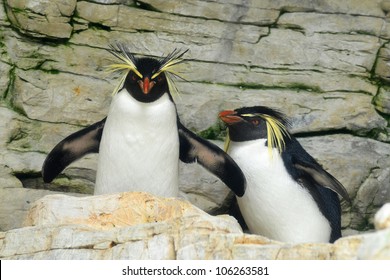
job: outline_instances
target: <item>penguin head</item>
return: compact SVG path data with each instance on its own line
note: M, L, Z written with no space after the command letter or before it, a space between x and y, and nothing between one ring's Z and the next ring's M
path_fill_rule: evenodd
M149 58L147 57L137 58L129 51L125 45L119 43L114 46L111 46L110 52L124 63L118 64L112 64L107 67L112 71L120 71L124 73L119 85L115 89L113 94L115 94L123 87L137 100L141 102L148 103L153 102L158 99L166 93L172 98L171 93L176 94L177 90L173 82L172 78L176 77L180 77L175 70L175 66L183 61L182 57L188 50L182 52L175 50L167 56L161 59Z
M150 58L142 58L136 60L137 71L130 70L125 79L124 86L129 93L137 100L141 102L147 103L152 102L160 98L164 93L169 92L166 78L165 73L162 72L155 75L160 67L160 63L158 60Z
M287 128L289 124L286 116L277 110L262 106L255 106L253 107L245 107L233 110L227 110L219 113L219 118L227 125L228 131L228 136L226 141L227 147L230 141L240 142L261 139L266 139L269 150L273 148L277 148L279 152L283 151L287 142L291 138Z

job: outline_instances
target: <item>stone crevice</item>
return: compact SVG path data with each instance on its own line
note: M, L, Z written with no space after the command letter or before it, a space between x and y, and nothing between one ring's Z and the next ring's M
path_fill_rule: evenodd
M243 0L244 4L227 4L233 6L234 6L234 14L228 19L222 19L208 15L208 16L195 15L176 12L166 12L158 9L152 5L151 5L145 1L135 1L138 3L142 3L144 6L136 6L139 8L147 11L156 12L163 14L167 14L181 17L185 18L207 20L211 20L216 21L222 23L229 23L242 25L257 26L270 26L276 23L277 21L271 23L263 24L259 24L246 21L242 20L245 15L245 11L249 10L251 6L247 6L248 2L247 0ZM276 11L278 10L272 9L261 9L264 10ZM214 1L209 3L215 3ZM208 0L204 2L209 2ZM228 3L224 3L225 5Z
M381 79L381 81L381 82L385 84L389 84L390 86L390 82L385 82L387 81L380 78L380 76L377 76L375 73L378 62L378 61L380 58L380 51L384 48L389 44L390 44L390 40L386 40L388 41L383 42L379 48L378 49L376 54L374 63L372 68L370 72L371 74L371 79L375 81L379 80L377 79ZM390 78L390 73L389 76Z
M16 69L15 65L10 65L11 67L8 73L9 80L8 81L5 89L3 93L2 94L2 100L8 100L9 96L9 95L12 91L11 90L13 86L15 79L15 73Z

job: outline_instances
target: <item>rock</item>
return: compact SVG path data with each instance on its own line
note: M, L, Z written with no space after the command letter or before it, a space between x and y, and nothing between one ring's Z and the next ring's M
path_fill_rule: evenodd
M120 5L112 5L115 3L110 3L111 5L101 5L87 2L83 1L79 1L77 4L77 12L79 17L87 21L100 24L111 27L117 26L118 20L118 16ZM106 3L101 3L104 4Z
M13 188L20 188L22 187L22 183L16 177L11 175L12 171L8 166L2 165L0 167L0 184L2 187L2 189L0 189L0 193L3 189L8 189L9 187L12 191ZM9 207L8 203L3 202L5 203L0 204L4 207L3 211ZM0 228L1 230L5 230L4 229L1 225ZM2 196L6 198L6 195Z
M387 229L382 231L376 232L372 234L366 234L361 237L362 242L358 248L356 259L361 259L382 260L390 260L390 254L389 245L388 241L390 237L390 230Z
M31 208L28 214L25 226L31 226L57 224L84 224L101 229L105 229L115 227L131 226L143 223L156 222L183 216L199 215L204 212L193 206L188 200L180 200L172 198L155 198L148 194L144 193L125 193L112 195L92 197L90 196L80 198L75 196L59 195L46 196L36 201ZM61 205L67 205L65 211ZM79 209L84 209L81 213ZM203 205L199 201L198 204Z
M384 12L386 13L390 12L390 1L386 0L383 0L381 3L381 7Z
M378 59L376 64L375 73L377 75L382 79L388 83L390 82L390 58L389 60L390 54L390 44L387 44L381 48L378 54Z
M15 27L22 33L35 37L41 37L55 39L59 39L70 38L73 29L70 23L70 18L74 12L77 0L57 1L44 1L26 0L20 1L10 0L6 0L6 8L8 17L14 27Z
M180 260L201 259L264 259L268 260L305 259L311 260L326 259L390 259L389 228L377 232L341 238L333 244L317 243L288 244L274 241L261 236L244 234L235 220L228 216L210 216L186 201L175 199L159 198L143 193L124 193L118 194L79 198L57 195L47 196L33 204L26 223L31 226L0 233L0 259L7 259L153 259L176 259Z
M1 73L5 73L0 77L0 97L4 99L7 93L9 81L10 79L9 74L11 70L11 66L5 63L2 63L0 60L0 69Z
M269 25L275 23L279 15L279 9L266 9L255 7L255 4L242 2L244 3L224 2L225 3L202 1L194 1L190 0L177 2L169 2L161 0L147 0L142 2L149 4L154 9L168 13L174 14L178 14L186 16L214 19L229 22L236 22L259 25Z
M234 0L222 1L229 6L244 7L250 9L281 10L287 12L292 12L315 11L319 13L325 13L332 14L337 13L357 15L362 15L383 17L384 13L380 4L383 0L364 1L348 0L340 2L333 0L324 0L319 3L308 0L283 0L275 1L271 0L255 1L250 1L246 2ZM175 11L179 12L184 7L193 8L193 5L197 4L201 7L215 7L214 1L199 4L198 0L187 0L182 2ZM145 0L141 2L150 4L151 6L162 10L167 9L168 12L173 5L162 6L163 0ZM187 14L188 12L182 12Z
M0 25L3 26L8 26L9 24L9 23L6 19L7 17L5 9L5 5L1 5L0 8Z
M327 93L341 91L347 88L349 92L363 92L374 96L377 92L377 87L368 81L364 75L348 75L344 72L340 71L326 72L320 72L302 69L298 70L274 69L267 69L255 66L249 68L242 65L230 65L222 64L214 65L209 62L199 62L195 61L187 64L185 70L183 67L183 74L185 78L189 79L193 82L206 83L229 86L234 87L230 90L253 89L257 89L260 91L279 89L279 91L287 90L308 91L318 93ZM188 84L182 88L188 91Z
M378 230L387 229L385 228L390 228L390 203L387 203L382 206L382 207L375 215L374 220L375 228Z
M0 122L0 146L1 148L5 148L7 143L8 143L10 135L9 127L9 124L11 121L16 115L16 113L2 106L0 106L0 115L2 122Z
M284 28L291 28L301 30L308 37L312 36L316 33L362 34L366 34L380 37L384 23L384 19L364 16L360 16L344 14L330 14L308 13L285 13L278 19L278 25Z
M0 250L0 257L11 257L16 254L21 255L21 258L39 258L44 256L52 258L75 258L71 255L80 249L87 258L99 258L122 259L128 257L135 259L173 259L176 255L175 251L190 244L207 241L210 234L233 234L242 233L237 221L228 216L213 217L194 207L190 203L176 199L159 198L143 193L123 193L119 194L78 198L61 195L47 196L34 204L28 216L27 224L35 226L23 228L15 232L10 231L4 238L3 246ZM15 247L14 239L23 234L29 235L28 229L33 229L34 234L43 238L36 242L33 236L26 237L24 244L35 243L31 246ZM44 242L45 237L52 238L52 242ZM85 248L91 248L92 252L85 254ZM71 249L67 253L62 249ZM47 254L41 254L46 250Z
M243 54L246 61L265 68L281 68L288 67L291 69L315 69L319 71L324 71L331 69L350 72L355 74L366 73L373 67L376 56L376 50L380 47L377 39L372 36L358 34L354 35L346 34L316 33L309 37L296 30L275 29L270 32L269 36L263 38L251 52L248 47L248 52ZM242 54L238 54L238 50L232 54L232 61L242 59ZM291 44L293 47L285 49L286 44Z
M382 30L381 38L382 38L388 42L390 38L390 21L386 20L384 23Z
M25 226L46 226L58 224L78 224L87 225L96 229L106 229L131 226L149 223L156 223L181 217L189 217L203 215L209 216L199 209L193 206L188 201L171 198L158 198L146 193L129 192L109 195L81 197L81 198L63 195L53 195L44 197L33 204L28 214Z
M374 104L377 110L385 114L390 114L390 88L386 87L387 88L381 87L378 93L373 100L373 104Z
M40 189L36 190L23 188L20 181L18 181L16 177L12 177L7 180L13 180L14 184L11 188L4 185L0 188L0 196L2 199L2 203L0 203L0 230L5 231L16 228L19 228L23 226L23 222L33 202L47 195L51 194L60 193L47 190ZM75 193L74 196L81 196ZM3 178L0 182L2 182Z
M18 108L24 112L28 118L37 120L55 122L64 122L76 124L91 124L93 120L100 120L106 116L110 99L111 99L110 92L111 87L109 83L84 76L79 76L63 73L59 74L55 73L48 73L41 71L27 71L17 70L13 90L19 93L14 96L13 102L13 106ZM94 89L86 86L92 82L106 94L94 94ZM77 117L74 115L77 111ZM73 122L76 118L78 121Z
M121 5L117 6L109 6L96 4L85 2L78 2L78 14L81 18L91 22L103 24L115 29L136 30L146 30L153 31L157 29L163 32L182 34L193 36L212 37L229 40L233 40L237 35L242 41L253 43L257 41L260 34L266 34L269 29L250 25L235 25L228 23L221 23L216 21L192 18L188 20L184 17L179 18L179 16L143 10L131 7ZM175 23L179 21L181 22L180 27Z
M1 200L0 207L0 230L4 231L9 229L21 227L22 223L31 203L45 195L46 195L54 192L42 189L48 187L44 185L40 175L40 171L45 155L40 151L45 150L46 145L40 145L41 141L47 141L47 139L40 134L44 131L48 131L53 136L53 126L46 124L37 125L35 122L20 116L11 110L4 107L0 106L0 143L0 147L3 152L0 155L0 196ZM65 187L61 189L56 188L56 190L68 191ZM85 159L84 167L89 165ZM85 181L82 186L85 186Z

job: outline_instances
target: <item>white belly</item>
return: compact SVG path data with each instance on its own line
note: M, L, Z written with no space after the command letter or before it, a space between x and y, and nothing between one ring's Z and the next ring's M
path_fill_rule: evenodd
M166 94L156 101L151 103L141 103L131 97L126 90L122 90L113 99L104 129L100 145L99 156L95 189L95 194L100 194L131 191L144 191L158 196L173 197L178 195L179 141L175 107Z
M247 179L247 190L242 198L237 197L240 209L251 233L263 235L269 238L285 242L329 242L331 232L331 228L327 219L323 216L314 200L307 190L295 182L288 173L284 166L282 159L274 148L272 159L268 153L268 148L264 146L265 140L258 140L243 142L231 142L228 152L241 168Z

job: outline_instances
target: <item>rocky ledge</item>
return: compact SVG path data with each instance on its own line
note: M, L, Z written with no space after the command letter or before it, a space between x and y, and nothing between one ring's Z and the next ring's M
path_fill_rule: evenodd
M78 198L64 195L49 195L35 202L30 210L24 227L0 233L0 259L7 259L165 259L264 259L268 260L287 259L390 259L390 204L386 204L376 215L375 222L377 228L375 232L341 238L333 244L287 244L271 240L261 236L243 233L237 221L229 215L211 216L188 202L183 200L172 198L158 198L145 193L122 193L117 194Z

